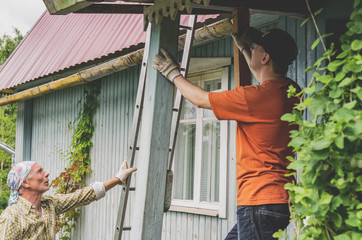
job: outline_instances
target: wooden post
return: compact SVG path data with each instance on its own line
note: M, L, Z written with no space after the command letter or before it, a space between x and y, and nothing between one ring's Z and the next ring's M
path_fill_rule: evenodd
M152 23L151 30L150 53L149 54L142 120L140 133L139 152L137 160L137 166L135 200L133 203L131 227L131 235L130 239L135 240L161 240L167 169L168 161L172 111L174 92L174 85L162 76L159 72L152 68L152 61L155 53L160 53L159 49L162 47L167 51L176 59L179 22L179 15L176 21L172 21L168 18L164 18L160 26Z
M22 161L31 161L31 157L32 137L32 133L33 105L33 100L26 100L24 103L24 108L23 117L24 115L23 122L23 156Z
M235 43L234 44L234 77L235 87L249 85L251 85L251 73L243 55L237 47ZM250 21L250 17L249 10L245 8L239 8L233 10L233 32L239 35L248 26L249 26Z

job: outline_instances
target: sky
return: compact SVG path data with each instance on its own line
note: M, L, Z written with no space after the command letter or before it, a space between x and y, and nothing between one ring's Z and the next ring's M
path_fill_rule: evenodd
M40 17L46 8L42 0L0 0L0 37L6 34L14 36L13 29L12 27L15 27L19 29L23 36L28 32Z

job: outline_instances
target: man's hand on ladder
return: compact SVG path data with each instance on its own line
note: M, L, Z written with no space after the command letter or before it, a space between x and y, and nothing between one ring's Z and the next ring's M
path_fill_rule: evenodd
M161 47L161 51L165 57L165 58L157 54L154 56L153 63L153 67L157 70L169 80L173 82L176 77L180 75L181 75L180 68L179 64L175 63L173 59L171 57L167 52L167 51L162 48Z
M127 161L124 161L117 175L115 176L122 182L119 184L124 185L126 185L127 180L128 176L132 174L133 172L137 170L137 168L129 168L128 165Z

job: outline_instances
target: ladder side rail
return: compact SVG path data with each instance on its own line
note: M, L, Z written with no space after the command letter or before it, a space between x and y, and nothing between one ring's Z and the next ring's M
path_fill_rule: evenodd
M134 166L134 161L137 148L138 138L143 106L144 96L144 91L146 82L147 62L149 54L150 42L151 30L150 23L147 30L147 35L144 50L143 58L141 68L137 93L134 113L131 131L130 133L129 144L127 160L131 168ZM128 228L124 229L124 223L127 205L130 188L130 184L132 175L130 175L127 180L126 186L122 188L121 197L119 204L116 227L114 236L114 240L121 240L122 236L123 230L131 230Z
M172 168L177 135L178 131L179 122L181 114L183 99L181 92L177 89L173 110L172 123L171 129L170 144L169 150L170 152L169 166L168 169L171 170ZM197 15L190 15L189 20L188 26L190 27L187 31L185 39L185 43L183 53L181 64L181 74L185 77L187 76L189 65L190 58L190 54L194 37L195 29L195 24L197 19Z

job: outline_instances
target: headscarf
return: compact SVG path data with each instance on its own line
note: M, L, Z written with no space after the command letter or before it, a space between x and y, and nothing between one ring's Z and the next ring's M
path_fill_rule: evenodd
M10 195L8 203L9 206L13 204L17 203L19 195L18 191L21 186L21 185L25 179L26 179L35 163L36 162L30 161L24 161L17 164L9 171L7 181L7 187L8 187L10 191Z

